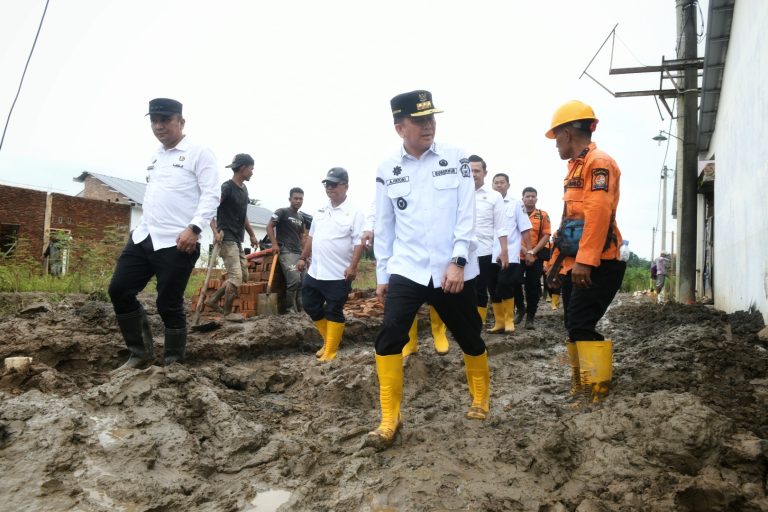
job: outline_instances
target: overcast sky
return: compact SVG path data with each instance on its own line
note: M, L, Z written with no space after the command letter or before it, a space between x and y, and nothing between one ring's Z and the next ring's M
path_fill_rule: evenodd
M147 0L112 2L101 0L52 0L0 155L0 183L77 194L83 186L71 180L85 170L143 182L150 156L158 144L144 115L151 97L172 97L183 102L187 136L212 148L219 161L221 180L232 176L224 167L238 151L252 154L257 162L248 190L269 210L287 205L288 190L295 185L305 189L305 209L311 213L327 201L320 181L329 167L344 166L350 173L350 199L364 208L373 198L375 169L381 160L401 143L392 125L388 100L397 93L420 88L431 90L438 109L437 138L482 156L489 165L489 179L496 171L510 174L514 196L529 184L539 190L540 205L559 223L565 162L559 159L553 141L543 138L555 109L565 101L578 98L592 105L600 121L593 140L616 159L622 171L618 224L631 248L642 257L650 258L652 228L657 222L660 180L666 144L659 145L650 138L670 125L666 111L662 120L653 97L616 99L581 73L617 22L613 67L655 65L676 55L675 1L557 0L534 2L386 1L303 1L287 2ZM0 121L5 122L46 1L42 0L1 0L0 13ZM589 71L613 92L659 88L659 74L609 76L610 40ZM674 138L665 163L675 167ZM675 230L671 218L666 229Z

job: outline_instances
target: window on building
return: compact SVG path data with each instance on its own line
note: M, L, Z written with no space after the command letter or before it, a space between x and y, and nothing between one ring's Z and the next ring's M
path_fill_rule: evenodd
M13 254L16 249L20 225L14 224L0 223L0 256L9 256Z

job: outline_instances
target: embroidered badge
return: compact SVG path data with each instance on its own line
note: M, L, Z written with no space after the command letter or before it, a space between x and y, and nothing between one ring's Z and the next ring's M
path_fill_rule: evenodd
M403 198L401 197L396 200L396 204L399 210L405 210L407 206L407 201Z
M402 168L399 166L397 166L393 168L393 171L392 171L395 176L399 176L402 172Z
M575 179L564 180L564 188L583 188L583 184L584 184L582 179L577 178Z
M469 164L469 160L466 158L462 158L461 160L460 158L460 163L463 164Z
M388 186L396 184L409 182L409 176L404 176L402 177L388 179L386 185Z
M446 175L451 174L457 174L456 168L451 168L447 169L443 169L437 170L432 172L433 177L437 177Z
M467 178L469 178L471 174L470 167L468 163L469 162L465 163L462 163L460 169L462 177ZM462 161L464 160L463 158Z
M601 190L608 191L609 183L609 174L607 169L600 168L592 170L592 191Z
M183 155L179 157L179 161L185 161L185 155L184 157Z
M376 182L383 184L385 184L384 180L380 177L376 177Z
M444 167L448 165L448 164L447 160L443 159L442 158L439 162L439 165Z

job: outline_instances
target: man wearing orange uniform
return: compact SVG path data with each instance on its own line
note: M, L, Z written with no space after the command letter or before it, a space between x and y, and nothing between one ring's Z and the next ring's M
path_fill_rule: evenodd
M592 404L601 401L608 393L612 376L612 342L596 331L596 324L604 314L620 287L626 267L619 254L622 238L616 223L616 213L619 200L620 169L612 157L598 148L591 138L598 121L591 107L576 100L565 103L556 110L546 137L555 140L560 159L568 160L568 172L564 181L564 210L553 258L563 264L559 271L568 337L566 344L574 378L573 392L582 392Z
M523 301L522 284L518 285L515 298L517 313L514 324L520 324L525 314L525 329L534 329L534 320L541 294L541 282L544 261L549 259L549 250L545 248L549 241L551 233L551 226L549 215L543 210L536 208L537 198L537 190L529 186L523 189L522 201L524 209L528 216L532 226L529 232L531 247L522 247L521 252L522 259L527 254L534 256L535 260L531 263L526 262L524 268L524 284L525 292Z

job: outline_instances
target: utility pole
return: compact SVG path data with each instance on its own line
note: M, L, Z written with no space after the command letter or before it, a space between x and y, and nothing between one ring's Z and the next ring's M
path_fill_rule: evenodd
M662 176L661 174L662 184L662 225L661 232L662 230L661 245L661 252L664 252L666 249L666 230L667 208L667 184L668 172L669 170L665 164L662 170Z
M698 85L697 68L690 66L683 69L683 87L678 97L680 105L678 112L683 113L678 118L678 133L682 133L682 167L678 166L678 178L677 230L679 234L679 246L677 264L677 301L686 304L695 303L696 261L697 188L698 130ZM697 0L676 0L678 35L679 40L678 59L697 59L697 18L696 14Z

